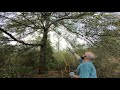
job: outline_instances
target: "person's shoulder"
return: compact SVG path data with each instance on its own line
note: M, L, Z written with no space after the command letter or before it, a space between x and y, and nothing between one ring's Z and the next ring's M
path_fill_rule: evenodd
M85 64L92 64L92 62L90 61L86 62L83 63Z
M84 62L83 65L90 66L90 67L93 66L92 62Z

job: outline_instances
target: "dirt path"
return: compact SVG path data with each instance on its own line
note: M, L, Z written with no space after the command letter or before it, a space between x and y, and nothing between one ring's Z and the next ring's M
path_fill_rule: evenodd
M35 78L69 78L68 74L63 73L56 71L48 71L48 74L38 74L33 77Z

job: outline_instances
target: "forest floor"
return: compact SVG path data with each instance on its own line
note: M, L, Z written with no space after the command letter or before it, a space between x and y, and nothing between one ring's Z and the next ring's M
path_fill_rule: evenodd
M35 78L70 78L68 73L65 73L61 71L48 71L48 73L46 74L38 74L33 77Z

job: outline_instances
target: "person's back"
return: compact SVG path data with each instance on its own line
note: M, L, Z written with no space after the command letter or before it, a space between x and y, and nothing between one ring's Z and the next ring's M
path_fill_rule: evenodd
M84 78L97 78L96 74L96 70L94 65L93 65L92 61L88 61L90 62L82 62L77 68L77 75L78 73L79 77Z

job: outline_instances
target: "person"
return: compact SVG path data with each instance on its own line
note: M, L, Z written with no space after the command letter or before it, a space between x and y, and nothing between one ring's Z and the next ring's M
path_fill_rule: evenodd
M93 63L92 64L92 60L96 57L95 56L92 52L87 52L81 57L74 52L72 52L73 54L76 58L76 59L80 61L80 63L77 68L76 71L76 75L74 72L70 72L69 74L71 77L72 78L97 78L96 69Z

